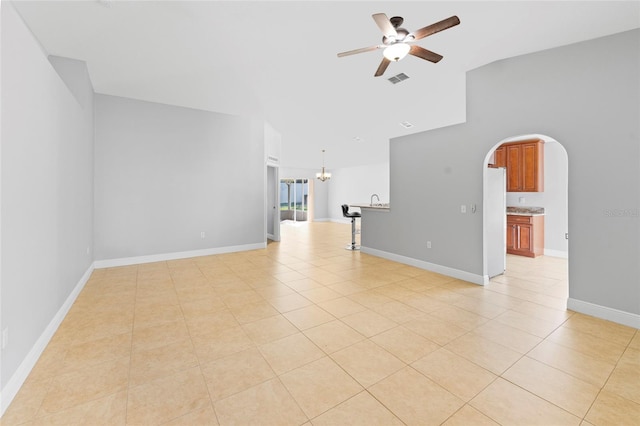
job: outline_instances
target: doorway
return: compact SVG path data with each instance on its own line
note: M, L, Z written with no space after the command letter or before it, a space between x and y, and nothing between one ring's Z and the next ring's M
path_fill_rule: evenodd
M567 266L569 255L568 230L568 156L564 147L556 140L549 136L537 134L529 134L507 138L495 144L485 156L483 164L483 280L485 285L490 282L507 282L508 279L500 277L492 281L491 264L492 248L495 257L495 244L499 242L506 252L506 241L496 241L491 234L491 217L504 217L506 222L506 212L486 211L497 204L491 202L491 198L495 199L504 196L505 206L518 207L544 207L544 249L543 256L532 259L514 255L505 255L505 269L512 273L528 269L527 280L535 286L546 287L559 280L565 283L564 291L554 290L553 297L562 298L565 305L568 298L568 277ZM497 148L504 143L538 138L544 141L544 192L506 192L506 187L501 194L495 193L497 186L491 184L491 176L489 164L494 164L492 159ZM508 277L509 273L505 272L504 276ZM555 274L559 270L561 274Z
M279 198L279 168L274 166L267 166L267 185L266 198L267 202L266 209L266 228L267 240L276 241L280 241L280 224L279 207L280 203Z

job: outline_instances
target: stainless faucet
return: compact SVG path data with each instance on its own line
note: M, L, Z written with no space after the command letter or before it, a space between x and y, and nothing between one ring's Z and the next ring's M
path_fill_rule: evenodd
M370 205L373 206L373 197L376 197L379 205L380 201L378 194L372 194L370 201Z

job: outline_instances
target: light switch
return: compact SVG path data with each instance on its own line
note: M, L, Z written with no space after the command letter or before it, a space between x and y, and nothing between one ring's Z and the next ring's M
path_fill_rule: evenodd
M461 205L460 212L462 213L466 213L466 205Z

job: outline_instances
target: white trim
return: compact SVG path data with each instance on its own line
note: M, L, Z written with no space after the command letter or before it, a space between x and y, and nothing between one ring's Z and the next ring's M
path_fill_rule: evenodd
M640 315L627 312L575 299L569 298L567 301L567 309L606 320L614 322L631 327L640 328Z
M361 252L416 267L452 277L480 285L484 285L484 277L480 275L474 274L464 271L412 258L379 250L366 247L361 247Z
M205 249L150 255L114 259L96 260L94 263L96 269L131 265L171 260L213 255L252 250L262 249L266 248L266 242L260 243Z
M52 338L78 296L88 281L95 267L92 263L76 285L68 297L35 343L32 348L9 380L0 395L0 416L4 415L6 410L22 386L44 350Z
M568 252L566 251L554 250L548 249L544 249L544 256L556 257L561 258L568 259Z

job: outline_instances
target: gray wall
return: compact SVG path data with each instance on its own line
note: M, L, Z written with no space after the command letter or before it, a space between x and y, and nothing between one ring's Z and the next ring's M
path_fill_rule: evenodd
M1 229L2 258L1 283L1 328L9 328L9 344L2 352L1 373L4 388L91 265L93 201L93 129L92 90L84 62L73 61L62 64L52 61L63 75L63 80L10 4L2 2L2 75L1 192L2 196ZM64 81L78 81L72 94Z
M552 137L566 148L569 162L569 292L572 299L633 314L640 314L640 265L640 218L638 214L640 202L640 29L616 35L496 62L467 73L467 123L391 140L390 160L392 209L389 214L372 216L370 223L363 219L362 239L365 246L456 269L479 275L483 275L482 226L482 176L485 156L497 142L515 135L539 133ZM460 204L478 204L477 214L460 214ZM426 250L426 240L433 241L433 249Z
M104 95L96 95L95 156L95 225L96 259L101 260L174 253L194 250L246 245L266 242L264 214L265 206L264 124L246 118Z

